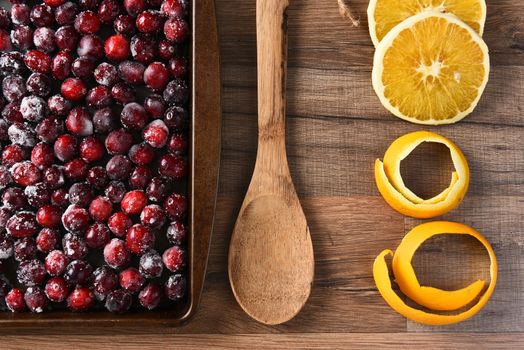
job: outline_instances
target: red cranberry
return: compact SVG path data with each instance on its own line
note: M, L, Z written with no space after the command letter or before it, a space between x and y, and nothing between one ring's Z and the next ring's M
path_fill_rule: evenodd
M157 229L163 226L166 218L163 209L158 205L148 205L143 209L141 213L140 218L142 224L153 229Z
M164 33L167 39L175 43L181 43L185 41L188 36L189 32L189 26L187 22L181 18L177 17L171 17L164 23Z
M44 291L39 287L29 287L26 291L24 295L24 300L27 306L31 312L36 313L42 313L47 305L47 300Z
M149 164L153 161L154 157L154 152L153 148L146 143L140 143L142 144L133 145L130 149L128 155L131 161L136 164L144 166Z
M184 297L186 290L187 283L185 277L180 274L174 274L169 277L164 286L164 291L166 296L171 300L176 301Z
M151 171L148 167L142 166L137 166L133 171L129 179L129 183L131 188L134 189L143 189L147 186L151 179Z
M50 6L42 5L37 5L32 8L30 14L30 19L33 24L38 27L42 27L51 26L54 24L54 16L53 11Z
M168 226L166 235L168 240L171 244L177 245L181 245L185 240L187 235L187 229L185 225L180 221L175 220Z
M53 116L51 116L41 121L35 128L38 137L41 141L45 142L50 143L54 142L58 137L58 136L62 134L64 130L64 126L62 121L57 118Z
M136 97L134 89L129 85L125 83L121 82L119 82L112 87L111 92L113 99L117 102L123 105L130 103L134 101L135 101Z
M54 165L44 170L43 177L43 182L51 189L56 189L64 185L65 181L65 178L63 172L62 167L61 167Z
M145 66L142 63L134 61L125 61L120 63L118 69L120 77L127 82L131 84L139 84L143 83L143 75L145 70Z
M110 266L114 268L122 268L126 266L130 263L131 258L131 254L127 248L124 241L114 238L105 246L103 251L105 262Z
M50 94L51 90L51 82L50 78L46 75L39 73L33 73L27 80L26 85L27 91L32 94L36 95L40 97L45 97Z
M166 154L161 157L158 171L161 175L170 179L178 180L182 179L187 176L188 171L187 166L187 161L182 157L170 154Z
M69 1L57 7L55 11L55 18L56 22L60 25L66 25L73 24L77 14L79 10L77 5L74 3Z
M93 59L97 60L103 57L104 53L104 46L102 40L98 36L94 35L86 35L81 38L77 50L77 54L82 57L83 56L87 56Z
M118 275L114 270L107 266L101 266L94 271L93 276L93 280L92 284L95 295L99 300L104 300L106 296L118 286Z
M179 131L185 131L188 121L188 115L187 111L183 108L178 106L173 106L168 108L166 112L163 120L170 130Z
M37 249L35 240L31 237L26 237L16 241L14 244L14 256L15 260L19 261L24 261L34 259L36 256Z
M142 63L147 64L153 61L156 56L157 46L156 42L149 37L142 35L135 35L131 40L130 47L131 53L134 59Z
M91 248L95 249L103 247L109 242L110 238L110 232L108 228L105 224L99 223L94 223L88 230L85 235L86 244Z
M98 14L102 23L110 24L116 19L118 15L122 13L123 11L121 4L119 0L102 0L102 1L98 8Z
M122 125L127 128L137 130L143 129L147 122L148 118L147 114L145 110L142 106L137 103L133 102L125 105L121 113L121 117L120 117Z
M169 71L163 63L157 62L153 62L148 66L144 72L144 81L147 86L151 89L155 91L161 91L165 88L169 81Z
M124 184L122 182L118 181L112 181L109 185L105 190L105 195L109 198L111 202L116 203L120 203L124 196L126 192L126 188Z
M27 186L32 185L40 181L42 177L40 170L34 164L29 161L25 161L20 163L15 164L11 169L11 173L15 182L22 186Z
M54 277L49 279L45 287L45 293L48 299L53 302L60 302L64 301L69 293L69 288L64 278L60 277Z
M55 33L54 37L56 45L59 50L71 51L75 50L77 46L80 39L79 35L73 27L69 25L60 27Z
M51 113L60 116L64 116L68 114L72 107L72 106L71 102L67 100L62 96L58 94L59 95L54 95L48 99L48 107ZM38 129L37 132L38 134Z
M24 299L24 293L21 289L15 288L13 288L7 295L5 300L6 302L7 307L13 312L21 312L25 310L26 305Z
M102 167L101 166L97 166L92 168L88 171L87 180L87 182L96 189L98 190L102 190L106 187L109 182L109 178L108 178L106 170Z
M94 34L98 32L100 28L101 23L99 18L94 12L90 11L84 11L77 15L74 22L74 26L77 31L82 34Z
M164 0L161 5L161 10L166 16L171 17L180 17L182 18L186 16L188 11L188 1L186 0Z
M149 10L140 13L137 17L136 22L136 26L139 31L143 33L150 34L154 35L160 33L162 30L165 19L159 11Z
M154 177L146 189L146 193L150 201L155 202L160 202L164 201L167 197L171 188L165 179L158 177Z
M20 111L24 119L30 122L38 122L45 118L48 112L47 109L47 104L45 100L38 96L30 95L32 96L27 96L22 99L20 107Z
M0 30L0 51L10 51L12 48L12 46L10 38L9 33L1 29Z
M1 260L5 260L10 258L13 255L14 251L14 242L12 238L3 233L1 234L0 235L0 256Z
M106 40L105 45L105 49L106 57L111 60L118 61L122 61L126 59L130 53L129 43L123 35L118 34L110 37Z
M98 161L104 156L105 150L103 143L97 138L92 136L83 139L80 144L80 155L85 161L90 163Z
M8 136L11 143L25 147L32 147L36 145L37 141L36 136L32 128L28 125L20 123L13 123L8 129Z
M135 17L140 13L145 10L146 6L146 4L145 0L124 0L124 7L128 14L131 16Z
M72 204L76 204L83 207L88 207L93 197L92 191L90 185L87 183L75 183L70 187L69 192L69 200Z
M173 220L177 220L184 219L187 213L187 201L186 197L176 193L170 195L164 202L163 208L169 217Z
M175 134L171 136L171 137L168 144L168 150L171 154L178 155L185 155L187 152L188 145L188 141L187 137L183 134Z
M70 232L77 233L82 233L86 231L89 225L90 218L87 210L77 205L72 204L68 207L62 216L62 223L65 229ZM64 244L64 250L68 256L73 255L77 255L74 253L70 253L66 248L66 244ZM79 255L73 258L82 258L82 254L78 254ZM70 235L71 238L75 236Z
M62 83L61 88L61 94L67 99L71 101L76 102L81 101L86 96L87 92L87 88L84 82L79 79L75 78L68 78Z
M22 98L26 93L26 88L24 80L20 75L10 75L5 77L2 83L2 92L4 97L10 102L16 101Z
M118 118L113 112L111 108L108 107L97 110L94 114L93 117L93 123L95 132L99 134L105 134L117 128L119 123Z
M114 235L118 237L124 237L129 229L132 225L132 221L125 213L121 212L114 213L109 219L108 224L109 228Z
M167 61L171 59L175 55L176 51L176 49L175 45L167 40L162 40L159 42L158 49L158 54L162 59Z
M154 119L158 119L163 117L166 109L166 107L162 97L159 95L149 95L149 96L145 98L144 103L143 105L148 114Z
M163 148L167 143L169 135L169 130L165 124L162 120L156 119L149 124L144 130L142 135L144 140L150 145L155 148Z
M7 104L2 111L2 117L9 123L23 123L24 121L22 116L20 112L20 103L18 102L13 102L8 104Z
M84 261L80 260L74 260L67 266L63 276L68 285L73 286L78 284L83 285L88 285L91 280L93 271L91 265Z
M61 218L61 211L59 207L51 205L46 205L39 208L37 212L36 219L39 224L44 227L51 228L56 228L59 226Z
M161 256L154 250L150 250L142 255L139 262L139 270L142 275L147 278L159 278L162 274L163 268L163 264Z
M93 75L93 73L96 67L96 62L92 58L88 57L79 57L73 61L71 68L72 73L78 78L82 80L89 80Z
M67 190L63 188L61 188L54 191L51 196L51 202L52 204L57 206L63 208L67 207L69 203L69 195Z
M36 240L37 249L42 252L48 253L54 250L58 243L60 238L58 231L47 228L43 228L39 233Z
M34 44L38 50L49 53L56 49L55 40L55 31L47 27L39 27L34 31L33 40Z
M41 51L36 50L32 50L25 53L24 61L27 67L34 72L43 73L49 73L51 70L51 59L48 55Z
M44 3L49 6L53 7L57 7L65 3L65 0L44 0Z
M120 272L119 277L119 282L121 287L132 293L137 293L141 288L145 281L144 277L140 273L136 268L128 268Z
M31 162L35 165L40 169L44 169L52 165L54 160L53 148L45 143L38 143L33 149L31 153Z
M47 205L50 201L50 191L48 187L43 183L41 182L34 185L30 185L25 188L24 192L26 195L28 202L32 207L37 208Z
M82 259L86 257L88 252L88 248L84 239L81 237L71 233L67 233L62 240L63 249L66 256L72 259Z
M73 60L69 53L65 51L61 51L53 58L51 71L54 78L59 80L63 80L67 78L70 74L71 66Z
M121 202L121 206L123 211L127 214L132 215L138 215L147 204L147 198L144 192L139 190L135 190L127 193L125 195Z
M163 262L167 269L173 272L177 272L178 271L185 266L185 253L179 246L175 246L166 250L163 254L162 258Z
M174 104L183 104L187 102L188 96L188 87L185 81L179 79L175 79L168 83L166 88L163 93L163 97L166 102Z
M56 140L54 144L54 151L55 155L59 160L64 162L72 159L76 156L78 151L77 148L77 141L75 137L66 133L65 135L59 136Z
M12 5L11 10L11 20L13 24L29 24L30 18L30 8L28 5L24 4L16 4L16 3Z
M11 32L11 41L14 46L21 50L27 50L33 47L33 31L30 26L24 25L16 25L14 29Z
M93 292L89 288L81 287L76 287L67 299L67 305L70 310L74 312L82 312L87 311L92 308L95 304L95 298Z
M107 310L113 313L124 313L128 311L131 307L132 303L132 298L131 293L122 289L118 289L120 290L115 290L111 292L107 295L107 300L106 298L105 306Z
M113 27L114 26L115 31L120 34L129 35L133 34L135 31L135 21L131 16L125 15L119 15L114 21Z
M44 282L46 275L46 271L44 266L39 260L33 259L35 260L30 260L24 261L20 263L16 272L18 282L26 286L33 286L42 284Z
M91 216L95 221L104 222L108 220L112 213L112 204L110 200L106 197L99 196L90 203L89 210Z
M80 159L74 159L64 164L64 173L68 179L75 181L83 180L86 178L88 170L88 164L84 160Z
M119 81L118 74L116 67L108 63L104 62L97 66L94 72L95 79L98 84L110 87L117 83Z
M13 144L11 145L7 145L4 149L2 153L2 164L6 166L6 167L10 167L13 165L26 159L26 153L24 149L18 145L17 144Z
M22 209L28 205L26 196L23 190L19 188L15 187L11 187L6 189L2 195L2 201L5 206L9 209L18 210Z
M142 255L147 251L153 248L156 240L153 232L147 227L140 224L136 224L130 228L127 232L126 237L126 244L128 249L132 252L138 255Z
M45 267L48 274L52 276L58 276L63 274L66 268L69 263L69 259L62 251L54 250L49 253L45 259Z
M132 167L132 163L130 161L126 156L122 155L115 155L107 162L106 166L106 170L108 175L111 180L124 180L129 178L131 171Z
M140 291L138 298L141 305L148 310L152 310L156 308L159 304L161 300L162 294L162 290L159 285L154 283L150 283Z
M89 107L96 108L102 108L111 105L112 101L112 97L109 88L105 86L99 85L89 90L86 96L86 102Z

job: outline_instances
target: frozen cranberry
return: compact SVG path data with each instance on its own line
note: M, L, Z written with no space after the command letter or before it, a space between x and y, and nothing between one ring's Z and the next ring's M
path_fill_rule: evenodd
M69 293L69 288L64 278L60 277L54 277L49 279L45 287L45 293L48 299L53 302L60 302L64 301Z
M105 246L103 251L104 257L105 262L110 266L114 268L122 268L126 266L130 263L131 258L131 254L127 248L125 242L119 239L114 238Z
M66 133L65 135L59 136L56 140L54 144L54 152L56 157L63 162L68 161L72 159L76 156L78 152L77 145L77 141L75 137Z
M111 108L108 107L97 110L94 114L93 117L93 123L95 132L101 134L105 134L117 128L119 123L118 118L114 113Z
M112 204L110 200L106 197L99 196L90 203L89 210L91 216L95 221L104 222L108 220L112 213Z
M69 192L69 200L72 204L76 204L83 207L88 207L93 197L92 191L90 185L87 183L75 183L70 187Z
M142 255L147 251L153 248L156 240L153 232L147 227L140 224L136 224L130 228L127 232L126 237L126 244L128 249L132 252L138 255Z
M33 31L30 26L24 25L16 25L12 31L10 36L12 44L16 47L21 50L27 50L33 47Z
M87 182L96 189L99 190L103 190L107 185L109 181L106 170L102 167L101 166L97 166L92 168L88 171L87 178Z
M86 178L87 174L89 168L87 163L81 159L74 159L64 164L64 173L68 179L75 181L83 180Z
M128 268L128 269L121 271L119 275L119 283L121 287L132 293L137 293L141 288L145 281L144 277L140 273L136 268Z
M169 130L165 124L162 120L156 119L149 124L143 131L142 135L144 140L150 145L155 148L163 148L167 143L169 135Z
M84 82L79 79L75 78L68 78L62 83L61 88L61 94L67 99L71 101L76 102L80 101L86 96L87 92L87 88Z
M94 76L97 83L101 85L110 87L119 81L118 77L118 73L116 67L108 63L104 62L97 66L94 72Z
M187 152L188 145L188 141L187 137L183 134L178 133L171 136L171 137L168 144L168 150L171 154L178 155L185 155Z
M75 233L82 233L86 231L89 225L90 220L88 211L78 205L73 204L68 207L62 216L62 223L65 229L70 232ZM82 254L76 254L67 250L66 248L66 244L63 244L65 253L69 256L74 255L74 258L82 258ZM71 237L75 236L69 235ZM65 238L67 235L63 237Z
M169 81L169 71L163 63L157 62L153 62L148 66L144 72L144 81L147 86L151 89L155 91L161 91L165 88Z
M132 225L132 221L125 213L121 212L114 213L109 219L108 224L109 228L114 235L118 237L122 237L125 236L128 230Z
M90 11L84 11L77 15L74 22L74 26L77 31L82 34L93 34L99 31L101 25L100 20L94 12Z
M60 237L58 231L47 228L43 228L39 233L36 240L37 249L42 252L47 253L53 251L56 247L59 241ZM57 217L60 218L60 216Z
M0 71L3 75L16 74L20 74L25 71L24 59L24 55L21 53L12 51L10 52L4 52L0 53Z
M159 11L152 10L148 10L142 12L137 16L136 23L137 28L140 32L153 35L161 32L164 24L165 19Z
M37 136L41 141L49 143L54 142L60 134L62 134L64 130L63 122L55 117L51 116L41 121L36 127Z
M79 34L76 31L72 26L68 25L59 28L54 34L54 39L57 46L59 50L72 51L76 48L80 38Z
M72 73L78 78L84 80L89 80L93 75L93 73L96 67L96 62L92 58L88 57L79 57L73 61L71 68Z
M127 39L122 35L118 34L110 37L106 40L105 45L105 49L106 57L111 60L118 61L122 61L126 59L130 53L129 43Z
M168 108L166 112L163 120L170 130L179 131L185 131L188 121L188 115L187 111L183 108L178 106L173 106Z
M30 95L32 96L27 96L22 99L20 107L20 111L24 119L30 122L38 122L45 118L48 112L47 109L47 104L45 100L38 96Z
M161 157L159 163L159 168L158 170L161 175L170 179L177 180L183 179L187 175L188 171L187 166L187 161L183 158L179 156L170 154L166 154Z
M54 250L49 253L45 259L45 267L48 274L52 276L58 276L63 274L69 262L69 258L60 250Z
M129 178L132 168L132 164L126 156L122 155L115 155L107 162L106 166L106 170L108 175L111 180L124 180Z
M71 259L82 259L86 257L88 253L88 248L84 239L81 237L71 233L64 234L62 241L63 248L66 256Z
M24 293L21 289L15 288L14 288L10 291L9 291L5 299L7 307L13 312L21 312L25 310L26 305L24 299Z
M134 89L129 85L123 82L118 82L120 83L117 83L112 87L111 92L113 99L117 102L123 105L130 103L136 100L136 97Z
M142 224L153 229L157 229L163 226L166 219L165 214L162 208L158 205L147 205L142 211L140 215L140 219Z
M154 157L154 151L152 147L145 143L134 145L130 148L128 155L131 161L136 164L144 166L149 164L153 161Z
M159 304L161 300L162 294L162 290L158 284L154 283L150 283L140 291L138 298L141 305L148 310L152 310L156 308Z
M63 276L68 285L73 286L78 285L76 284L83 285L88 285L91 280L93 271L92 266L88 263L84 261L80 260L75 260L69 263L64 272Z
M176 193L170 195L164 202L163 207L169 218L173 220L177 220L184 219L187 213L187 201L186 197Z
M18 102L13 102L8 104L7 104L2 111L2 117L9 123L23 123L24 121L22 116L20 112L20 103Z
M102 0L98 8L98 14L102 23L111 24L117 17L117 16L123 12L123 10L121 6L121 2L117 0Z
M140 13L145 10L146 6L146 4L145 0L124 0L124 7L128 14L131 16L135 17Z
M42 27L49 26L53 25L54 21L54 15L51 7L44 5L37 5L32 8L30 15L30 19L33 24L38 27Z
M149 95L149 96L145 98L144 103L143 105L148 114L154 119L162 118L164 115L166 108L165 104L162 97L159 95Z
M118 181L112 181L109 185L105 190L105 195L109 198L111 202L116 203L120 203L124 196L126 192L126 188L124 184L122 182Z
M0 190L4 189L5 188L13 182L13 179L8 169L4 166L0 166Z
M53 164L54 156L52 147L45 143L38 143L33 149L31 153L31 162L35 165L40 169L45 169Z
M161 256L154 250L150 250L142 255L139 262L139 270L142 275L147 278L156 278L162 275L163 268L163 264Z
M51 59L48 55L41 51L36 50L32 50L25 53L24 61L27 67L34 72L43 73L49 73L51 70Z
M37 49L47 53L54 51L56 49L55 40L55 32L51 28L45 27L40 27L35 30L33 36L33 42Z
M119 15L114 21L113 25L116 32L120 34L129 35L133 34L135 31L135 21L131 16L125 15Z
M61 211L59 207L51 205L46 205L39 208L37 212L36 219L39 224L44 227L51 228L55 228L59 226L61 217Z
M8 136L11 143L25 147L33 147L37 142L36 136L34 132L30 126L25 124L17 123L13 123L8 129Z
M77 14L79 10L77 5L74 3L69 1L59 6L55 10L55 18L56 22L60 25L66 25L73 24Z
M61 188L54 191L51 196L51 202L52 204L57 206L63 208L67 207L69 204L69 197L68 192L65 188Z
M33 259L35 260L30 260L24 261L20 263L16 272L18 282L26 286L32 286L39 285L43 283L46 276L46 271L44 266L39 260Z
M69 53L65 51L61 51L53 58L51 71L54 78L59 80L63 80L67 78L70 74L71 66L73 60Z
M105 224L99 223L95 223L86 231L85 238L86 242L89 247L94 249L103 247L109 242L110 238L110 232L108 228Z
M142 35L135 35L131 40L130 47L131 53L134 59L142 63L147 64L153 61L156 56L157 46L156 42L149 37Z
M4 260L9 258L13 255L14 251L14 242L12 238L2 233L1 235L0 233L0 260Z
M189 26L187 22L181 18L177 17L171 17L164 23L164 33L167 39L175 43L181 43L185 41L188 36L189 32Z
M44 0L44 3L49 6L53 7L57 7L65 3L65 0Z
M96 10L100 2L100 0L79 0L78 2L83 9L90 10Z
M158 49L158 54L162 59L167 61L171 59L175 54L176 53L176 49L175 45L167 40L162 40L159 42Z
M17 210L22 209L28 205L26 196L23 190L19 188L15 187L8 187L2 195L2 202L8 209Z
M93 276L93 280L92 284L95 295L99 300L104 300L109 293L115 289L118 285L118 275L114 270L107 266L101 266L94 271Z
M158 177L154 177L151 181L146 189L146 193L149 200L153 202L160 202L164 201L167 197L171 188L165 179Z
M174 220L176 221L171 222L167 229L166 235L168 240L171 244L177 245L181 245L185 240L187 236L187 227L180 221Z
M27 5L22 3L18 4L17 5L16 3L12 5L11 10L11 20L13 24L29 24L30 18L30 7Z
M47 205L50 201L50 191L48 187L42 182L41 182L34 185L30 185L25 188L24 192L26 195L29 204L35 208L38 208Z
M51 90L51 81L49 77L43 74L39 73L33 73L27 80L26 84L26 88L28 92L37 96L41 97L45 97L50 94Z
M4 97L10 102L16 101L22 98L26 93L26 88L24 79L19 75L9 75L5 77L2 83L2 92Z
M61 167L54 165L44 170L43 175L43 182L51 189L56 189L64 185L65 181L65 178L63 172L62 167Z
M14 144L13 145L9 145L5 147L2 153L2 164L6 166L6 167L10 167L13 165L26 159L26 153L24 149L18 145Z
M24 300L27 306L31 312L36 313L42 313L47 305L47 300L44 291L40 287L36 287L32 286L34 287L29 287L26 291L24 295Z
M188 4L188 0L164 0L161 5L161 10L166 16L171 17L179 17L184 18L187 14L189 5Z
M121 202L121 206L123 211L127 214L132 215L138 215L147 204L147 198L144 192L139 190L135 190L127 193L125 195Z
M143 189L147 186L151 179L152 175L151 176L151 171L148 167L142 166L137 166L133 171L130 176L129 181L130 187L133 189Z
M125 105L121 113L120 119L123 126L129 129L139 130L144 128L147 122L148 118L147 114L145 110L142 106L137 103L133 102Z
M93 293L89 288L81 287L76 287L67 298L67 305L70 310L74 312L83 312L87 311L92 308L95 304L95 297Z
M169 277L164 286L164 291L166 296L171 300L176 301L184 297L186 290L187 283L185 277L180 274L174 274Z
M104 46L102 40L98 36L94 35L85 35L80 39L77 50L77 54L80 56L87 56L93 59L97 60L103 57L104 53Z
M40 181L42 177L40 170L34 164L29 161L25 161L20 163L15 164L11 169L11 174L15 182L22 186L28 186L36 183Z
M81 141L80 146L80 155L85 161L90 163L95 162L99 160L104 156L105 150L103 143L96 137L92 136L85 138Z
M145 67L142 63L134 61L125 61L120 63L118 69L120 77L127 82L131 84L139 84L143 83L143 76Z
M185 81L178 79L174 79L169 83L163 93L163 97L165 101L169 103L180 104L187 102L188 96L188 87Z
M128 311L131 307L132 303L132 295L127 291L123 289L119 289L113 291L108 294L105 302L105 306L107 310L113 313L124 313Z
M64 116L68 114L72 107L72 105L70 101L66 100L63 96L59 95L52 95L48 100L48 107L51 113L60 116Z
M86 102L89 107L96 108L101 108L109 106L112 102L112 98L111 93L108 87L100 85L89 90L86 96Z
M15 260L19 261L24 261L34 259L36 256L37 249L35 240L31 237L26 237L16 241L14 244L14 256Z
M162 258L163 262L167 269L173 272L177 272L178 271L185 266L185 252L179 246L175 246L166 250L163 254Z

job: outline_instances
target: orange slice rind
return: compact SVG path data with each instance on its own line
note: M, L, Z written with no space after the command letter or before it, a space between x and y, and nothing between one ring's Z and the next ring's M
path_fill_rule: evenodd
M450 140L436 133L425 131L421 131L404 135L393 142L386 152L383 161L377 159L375 163L375 180L380 193L389 205L402 214L417 218L431 218L445 214L454 209L460 204L466 194L469 187L470 174L467 160L461 150ZM405 186L400 170L401 162L416 148L424 142L440 143L449 148L451 157L455 170L452 174L449 187L433 198L427 199L422 199Z
M378 255L374 262L373 269L374 280L379 292L390 307L410 320L429 325L446 325L461 322L473 316L483 308L490 298L496 286L498 266L496 256L491 246L484 236L472 228L466 225L452 222L439 221L422 224L416 227L406 235L395 252L386 249ZM417 278L411 262L416 251L425 241L434 236L443 234L470 235L481 243L489 254L490 262L490 281L487 287L485 281L479 280L462 289L451 291L447 291L431 287L421 286ZM392 269L397 284L403 293L418 304L427 308L431 311L453 311L461 309L477 300L470 308L457 314L450 315L434 313L417 309L406 304L393 289L386 260L388 256L393 257Z

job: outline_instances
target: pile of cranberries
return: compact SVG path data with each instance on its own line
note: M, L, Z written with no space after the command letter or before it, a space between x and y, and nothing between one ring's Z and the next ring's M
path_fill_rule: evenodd
M65 307L76 312L105 308L111 312L122 313L134 308L152 309L183 299L186 292L186 219L188 206L184 191L187 174L188 123L187 44L190 29L188 23L189 0L45 0L41 3L22 0L11 0L11 10L0 8L0 76L1 82L0 117L0 307L16 312L27 310L37 312Z

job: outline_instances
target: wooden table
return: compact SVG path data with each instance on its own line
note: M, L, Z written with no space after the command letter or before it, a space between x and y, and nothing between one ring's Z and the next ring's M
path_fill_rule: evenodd
M499 284L490 302L480 314L459 325L436 328L423 326L407 321L389 308L376 291L371 274L371 266L375 256L383 249L396 247L406 232L418 222L404 217L389 208L381 198L374 184L373 163L396 137L423 128L397 119L382 108L371 87L371 69L373 50L365 19L366 0L353 0L355 12L363 18L360 28L353 28L339 15L336 0L292 0L289 12L288 148L291 170L309 222L316 254L316 277L310 301L297 318L282 326L267 327L250 320L237 305L230 290L226 270L227 248L230 234L253 168L256 149L256 69L255 0L216 0L221 42L223 89L223 154L217 217L205 290L200 311L191 323L180 329L150 329L145 325L136 325L143 330L117 329L81 329L65 335L61 330L31 330L3 336L0 343L29 348L32 344L40 349L50 347L107 349L126 343L142 349L182 346L197 349L208 347L229 349L260 348L337 348L390 347L497 348L524 347L524 12L519 0L488 0L488 19L485 38L491 49L492 75L484 96L474 114L456 125L428 129L451 138L463 149L470 163L472 178L469 194L460 208L444 218L469 224L486 235L495 248L500 263ZM442 287L456 288L487 274L488 261L482 249L471 241L453 238L429 242L414 259L421 281ZM423 146L409 161L405 176L411 187L426 195L442 190L449 181L449 164L445 150Z

